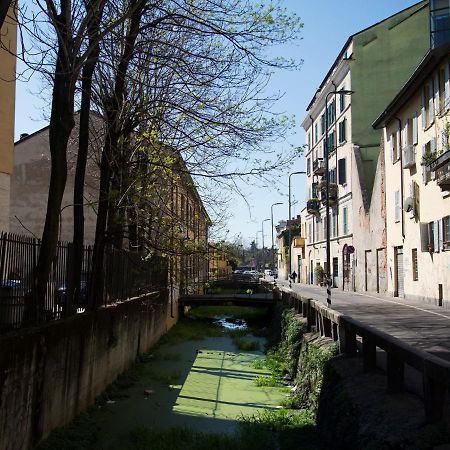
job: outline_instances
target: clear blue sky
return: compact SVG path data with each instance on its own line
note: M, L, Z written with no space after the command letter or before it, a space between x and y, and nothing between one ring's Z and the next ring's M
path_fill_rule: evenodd
M296 117L297 133L293 140L296 145L303 145L304 137L300 124L305 114L305 109L323 78L349 36L417 2L402 0L347 0L343 1L327 0L319 2L304 0L284 0L285 6L300 16L304 25L301 41L295 46L290 46L285 49L283 55L305 60L301 70L297 72L289 72L275 75L272 84L273 88L286 93L278 109ZM270 218L270 205L277 202L284 202L282 206L274 207L274 224L288 216L288 173L284 179L280 179L278 187L286 194L279 194L276 189L259 189L249 186L245 188L246 199L250 205L250 210L243 198L237 198L233 203L233 210L228 225L228 240L239 233L247 244L254 239L263 219ZM33 80L26 83L17 82L16 124L15 133L16 139L24 132L30 133L46 125L49 110L44 102L38 98L39 84ZM293 200L297 202L293 207L293 215L298 214L305 204L305 178L301 175L292 176L292 188ZM304 158L300 156L297 161L293 161L291 172L305 169ZM271 245L270 222L265 222L265 245ZM261 233L258 234L258 242L261 247Z

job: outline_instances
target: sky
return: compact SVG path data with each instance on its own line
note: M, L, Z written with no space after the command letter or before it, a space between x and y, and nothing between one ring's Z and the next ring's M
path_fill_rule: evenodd
M281 3L288 9L300 17L304 25L299 43L280 49L283 56L292 57L304 61L299 71L276 73L271 82L272 89L285 93L276 110L296 117L296 134L291 138L291 142L298 147L304 144L304 134L300 125L306 113L306 108L318 87L349 36L395 13L416 3L416 1L396 0L345 0L341 1L325 0L319 2L307 0L286 0ZM293 172L305 170L305 159L300 155L292 164L291 171L277 181L278 187L260 189L250 185L244 188L245 200L238 196L233 200L229 218L223 238L232 241L239 236L247 246L255 237L260 248L262 221L271 217L271 205L278 202L284 203L273 207L273 216L274 226L278 221L288 219L288 175ZM39 83L33 78L25 82L18 81L16 87L16 111L15 138L18 139L21 133L31 133L47 125L48 121L44 117L46 105L36 94L39 90ZM304 175L295 175L291 177L292 207L292 216L299 214L306 202L306 181ZM271 246L271 221L264 223L265 246Z

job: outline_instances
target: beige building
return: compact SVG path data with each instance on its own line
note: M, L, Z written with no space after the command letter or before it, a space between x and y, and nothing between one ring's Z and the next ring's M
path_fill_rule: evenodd
M49 143L49 127L45 127L31 134L22 134L20 140L14 144L14 170L11 179L10 231L19 234L30 234L41 239L46 215L46 209L50 179L50 169L51 165ZM61 207L59 241L73 241L73 196L74 182L78 144L78 128L76 124L70 138L68 148L68 176ZM85 243L91 245L94 241L96 221L96 206L98 202L98 151L94 151L95 136L91 132L91 145L85 183Z
M10 193L10 181L13 165L14 133L15 93L16 57L15 59L17 23L11 18L12 14L9 14L6 18L4 23L0 31L0 137L0 231L8 231L9 225Z
M450 307L450 79L450 45L446 44L429 52L404 86L373 125L383 129L383 138L385 149L387 240L388 292L394 296L415 299Z

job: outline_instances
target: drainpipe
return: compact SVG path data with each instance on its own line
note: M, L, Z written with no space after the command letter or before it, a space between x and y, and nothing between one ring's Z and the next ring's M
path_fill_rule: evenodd
M335 209L336 223L336 239L339 235L339 194L338 173L338 158L337 151L338 147L337 142L338 144L337 138L338 140L337 131L337 123L336 119L337 113L335 110L335 122L334 126L336 139L335 162L336 183L337 187L337 196L338 196ZM335 91L337 91L337 85L332 81L333 86ZM336 103L336 94L335 96L335 105Z
M400 118L396 117L397 122L398 120L399 128L399 143L398 143L400 159L400 191L401 213L401 223L403 241L405 238L404 215L404 210L403 206L404 202L404 180L403 175L402 148L402 123Z

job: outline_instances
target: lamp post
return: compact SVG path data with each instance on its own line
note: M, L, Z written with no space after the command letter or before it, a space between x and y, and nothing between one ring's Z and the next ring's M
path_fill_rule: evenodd
M273 207L277 205L281 205L284 203L278 202L271 205L271 214L272 238L272 245L271 249L272 253L272 269L275 269L275 265L274 246L274 239L273 228L274 230L273 221Z
M305 174L305 171L297 171L297 172L290 173L288 178L289 182L289 199L288 212L289 210L288 220L291 220L291 204L292 206L291 199L291 176L298 174ZM288 275L292 274L291 273L291 229L289 225L288 228L288 235L289 241L288 239L289 245L289 266Z
M263 270L263 276L265 279L265 256L264 239L264 222L271 220L272 219L268 218L262 221L262 252Z
M324 111L325 117L325 147L324 145L325 153L325 177L326 199L326 274L327 296L327 304L329 308L331 305L331 275L330 237L330 219L329 196L329 153L328 132L328 102L329 96L338 94L343 95L351 95L354 91L341 89L343 90L333 90L327 93L325 97L325 107Z

